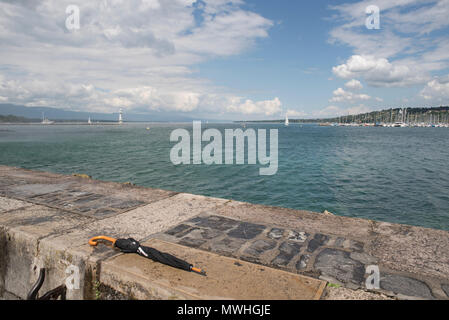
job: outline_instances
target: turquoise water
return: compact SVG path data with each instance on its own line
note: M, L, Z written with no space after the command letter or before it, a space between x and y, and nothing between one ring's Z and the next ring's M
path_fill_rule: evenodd
M177 128L191 129L191 124L151 124L151 131L146 130L147 124L128 124L123 126L68 126L14 125L0 126L0 164L65 174L85 173L96 179L123 182L132 182L138 185L277 206L321 212L325 210L341 215L449 230L449 129L439 128L391 128L323 127L311 125L293 125L287 128L277 125L249 125L248 128L279 129L279 172L274 176L259 176L259 165L225 166L174 166L170 161L170 150L174 144L169 141L170 133ZM237 128L237 125L208 125L216 129Z

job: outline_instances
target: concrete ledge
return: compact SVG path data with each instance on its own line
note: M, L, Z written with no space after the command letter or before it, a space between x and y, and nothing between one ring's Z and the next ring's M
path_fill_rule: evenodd
M368 294L344 294L348 297L366 297L380 293L386 296L403 299L449 299L449 233L445 231L277 208L120 184L0 166L0 297L18 297L23 299L37 278L39 268L46 267L47 275L42 292L53 289L66 281L68 266L77 267L80 275L80 288L67 291L69 299L117 298L160 299L311 299L319 297L326 281L340 285L347 290L365 290L366 266L378 265L381 273L381 288ZM135 255L124 255L105 246L93 248L87 244L89 237L106 235L118 238L131 237L177 255L209 269L210 277L201 280L195 275L156 264Z

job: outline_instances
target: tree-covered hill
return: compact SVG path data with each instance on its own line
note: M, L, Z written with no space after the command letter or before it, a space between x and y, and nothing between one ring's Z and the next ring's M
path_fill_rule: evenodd
M37 119L32 119L18 116L10 115L0 115L0 123L29 123L38 122L41 120Z

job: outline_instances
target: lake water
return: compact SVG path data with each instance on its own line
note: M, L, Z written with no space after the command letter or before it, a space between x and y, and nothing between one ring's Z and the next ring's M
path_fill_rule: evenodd
M326 210L339 215L414 225L449 230L449 129L442 128L321 127L313 125L292 125L288 128L278 125L248 125L247 128L279 129L279 170L275 176L259 176L260 165L206 166L174 166L170 160L170 151L174 144L170 142L170 134L174 129L183 127L191 131L192 124L127 124L122 126L30 125L0 125L0 164L65 174L86 173L95 179L122 182L131 182L138 185L262 204L322 212ZM240 127L234 124L209 124L207 128L228 129Z

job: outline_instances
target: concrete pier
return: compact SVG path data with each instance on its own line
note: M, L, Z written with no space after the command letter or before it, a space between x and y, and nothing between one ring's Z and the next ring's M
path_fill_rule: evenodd
M95 180L0 166L0 298L24 298L36 280L40 268L46 267L46 279L40 292L45 292L64 283L74 266L79 272L79 286L68 290L67 297L73 299L324 299L354 298L369 299L449 299L449 233L445 231L271 207ZM108 246L89 247L88 239L99 234L119 238L134 238L144 244L175 255L205 269L209 275L205 277L164 266L133 254L125 255ZM380 288L368 290L366 284L368 266L378 266L380 273Z

